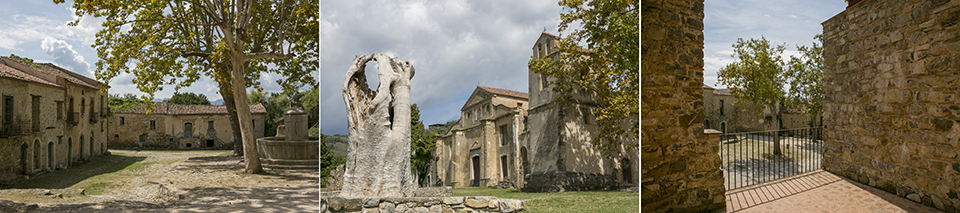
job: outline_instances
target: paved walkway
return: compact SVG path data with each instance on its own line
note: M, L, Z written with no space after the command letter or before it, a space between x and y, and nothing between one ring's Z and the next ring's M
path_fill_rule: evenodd
M860 183L822 170L817 170L781 180L740 189L728 191L726 195L727 208L715 211L719 212L871 212L943 212L938 210Z

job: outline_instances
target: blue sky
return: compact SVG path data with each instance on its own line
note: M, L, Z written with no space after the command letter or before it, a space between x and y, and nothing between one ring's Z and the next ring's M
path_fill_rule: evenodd
M55 4L50 0L38 0L36 1L19 1L13 2L5 1L4 6L0 7L0 56L8 56L12 54L33 59L39 62L51 62L65 68L88 77L95 78L93 72L96 68L95 64L98 60L96 50L89 46L96 41L95 35L100 29L100 25L103 20L84 16L78 26L72 27L65 24L75 19L71 0L61 4ZM211 101L221 99L215 82L205 77L188 88L182 88L181 91L203 94ZM110 82L110 94L134 93L138 95L142 94L131 81L134 76L127 74L122 74ZM262 86L266 92L277 92L281 90L275 82L280 76L273 74L261 75ZM168 86L156 94L156 98L169 98L174 92L174 86Z

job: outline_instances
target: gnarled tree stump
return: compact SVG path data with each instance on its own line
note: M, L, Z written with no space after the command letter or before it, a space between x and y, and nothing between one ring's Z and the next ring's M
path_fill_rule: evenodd
M340 196L349 197L367 196L372 197L411 197L416 188L415 181L411 174L410 163L410 81L414 75L414 68L409 62L377 53L368 56L362 55L356 57L349 68L344 81L343 94L348 116L348 151ZM366 63L374 59L378 65L378 75L380 84L375 92L368 88L364 71Z

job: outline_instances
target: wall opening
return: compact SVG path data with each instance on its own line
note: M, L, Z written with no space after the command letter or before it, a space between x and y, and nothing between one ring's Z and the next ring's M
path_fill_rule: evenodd
M67 156L68 162L67 160L67 164L69 167L72 163L72 143L72 138L68 138L68 143Z
M529 174L530 173L529 168L527 157L527 148L525 147L521 147L520 152L520 157L522 162L521 165L522 169L520 170L523 171L523 175Z
M34 165L34 169L40 169L41 167L41 158L40 142L39 140L35 140L34 145L34 160L33 158Z
M470 185L473 186L479 186L480 174L480 158L479 156L475 156L471 158L472 160L472 179Z
M500 156L502 174L502 178L505 179L509 177L508 160L506 155Z
M183 129L184 127L184 137L187 138L191 138L193 137L192 132L192 123L186 122L188 123L184 123Z
M28 148L29 148L27 144L25 143L24 142L21 146L20 153L20 164L21 174L27 174L28 170L27 169L27 160Z
M206 147L214 147L215 145L215 140L211 139L207 139L209 140L206 140Z
M186 143L186 147L188 148L192 147L192 143Z
M622 158L621 163L621 169L622 173L623 183L632 183L632 173L631 169L630 160L627 158Z
M726 124L725 122L721 122L720 125L720 131L724 134L728 133L726 131Z
M83 135L80 135L79 139L79 143L80 147L79 152L78 159L83 159L84 157L84 140Z
M51 169L56 169L55 162L55 157L54 146L53 142L49 142L48 145L48 167Z
M41 128L40 117L40 96L32 96L31 99L31 121L32 131L37 132L39 132Z

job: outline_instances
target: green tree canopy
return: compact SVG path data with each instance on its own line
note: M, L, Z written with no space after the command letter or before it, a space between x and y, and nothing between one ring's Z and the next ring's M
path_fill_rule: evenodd
M801 53L801 57L791 56L791 61L784 61L782 55L786 48L784 44L772 44L763 37L759 39L745 40L741 38L733 45L734 52L731 56L736 60L718 71L718 82L730 88L737 102L753 104L757 114L761 113L763 109L769 109L773 118L772 130L779 130L781 104L790 104L791 108L801 110L808 113L818 113L821 107L822 93L822 75L821 70L822 66L821 47L816 44L810 48L797 46ZM779 134L774 134L774 154L781 154Z
M108 98L108 106L111 112L122 112L139 105L147 105L148 103L139 98L134 95L129 93L126 93L122 95L116 94L110 94Z
M595 96L598 105L595 113L596 121L601 130L592 142L606 155L614 157L624 151L635 149L639 146L637 142L639 135L639 95L639 13L637 1L619 0L561 0L558 4L566 9L561 14L560 33L573 28L571 33L565 36L561 35L557 47L559 53L556 58L550 57L532 58L529 63L530 69L534 72L557 80L548 83L553 89L561 94L575 94L582 89ZM559 101L566 101L567 97L558 97ZM581 28L577 29L571 24L580 24ZM587 50L580 46L581 42L586 44Z
M105 18L94 45L97 50L99 59L96 71L97 78L106 82L123 73L132 74L139 90L146 93L147 101L165 85L173 85L177 90L189 86L201 76L209 76L220 84L222 94L246 90L248 84L257 87L260 82L256 80L265 72L277 73L287 77L277 81L283 88L314 84L315 80L312 74L318 68L319 38L319 0L294 1L278 0L236 0L232 1L216 0L193 1L175 0L149 0L109 1L96 0L92 1L74 1L72 6L79 18L69 24L75 26L84 15ZM235 107L242 139L247 174L262 172L252 129L251 115L248 107ZM247 102L246 92L235 92L230 99L239 106ZM64 0L52 0L63 4Z
M197 94L190 92L175 92L171 98L167 100L167 102L176 104L191 105L212 105L204 94Z

